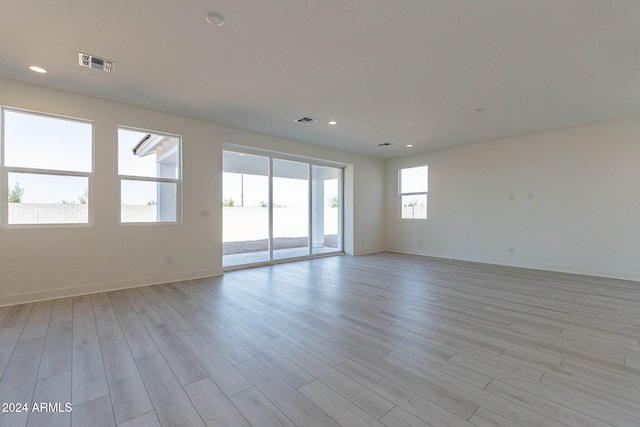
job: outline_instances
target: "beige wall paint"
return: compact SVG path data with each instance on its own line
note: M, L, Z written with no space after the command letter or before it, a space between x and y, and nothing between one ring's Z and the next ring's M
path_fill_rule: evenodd
M94 122L95 164L90 203L94 220L90 226L9 228L0 228L0 305L223 274L221 262L222 216L221 201L222 173L221 154L223 143L236 144L348 164L346 178L345 249L350 254L360 254L384 249L383 197L384 161L367 157L272 137L146 109L0 79L0 105L90 120ZM183 224L119 225L118 220L117 125L122 125L181 135L183 139ZM211 217L201 218L201 211L211 211ZM165 260L170 255L174 264L167 266Z
M387 249L391 251L613 277L640 280L640 166L640 118L630 118L468 146L386 161L385 183L386 199L385 216ZM429 165L428 220L398 220L398 168L422 165Z

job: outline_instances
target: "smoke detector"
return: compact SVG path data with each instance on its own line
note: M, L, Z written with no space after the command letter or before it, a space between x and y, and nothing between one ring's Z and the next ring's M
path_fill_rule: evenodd
M305 116L297 119L295 121L302 124L309 124L317 122L319 120L309 117Z
M206 17L206 21L210 24L214 26L218 27L223 25L225 21L223 16L219 14L215 13L209 13Z
M84 53L78 52L79 61L79 65L84 67L91 68L111 73L114 70L115 62L111 60L106 59Z

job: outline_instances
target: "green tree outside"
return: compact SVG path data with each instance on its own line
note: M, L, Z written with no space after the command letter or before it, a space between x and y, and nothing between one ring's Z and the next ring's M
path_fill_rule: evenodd
M16 182L16 183L13 189L9 189L9 193L8 202L11 203L22 203L22 201L24 194L24 188L19 187L19 182Z

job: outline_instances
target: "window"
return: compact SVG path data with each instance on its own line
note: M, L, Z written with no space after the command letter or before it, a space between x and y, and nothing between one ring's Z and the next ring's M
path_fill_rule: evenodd
M36 113L6 109L2 109L3 148L2 171L2 180L8 190L7 199L7 210L3 212L3 224L87 224L89 220L89 198L93 165L93 132L91 123L83 121L57 117Z
M118 170L120 182L121 223L180 222L181 178L180 156L181 146L180 137L172 135L162 134L120 127L118 131Z
M428 166L417 167L400 169L399 173L400 189L400 210L402 219L427 219L427 213L428 174Z

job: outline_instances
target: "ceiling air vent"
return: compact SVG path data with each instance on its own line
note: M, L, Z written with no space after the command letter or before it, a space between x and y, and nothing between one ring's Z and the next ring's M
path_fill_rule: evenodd
M302 117L296 120L296 122L303 124L309 124L317 122L319 120L310 117L304 116L306 117Z
M115 64L114 61L98 57L84 53L78 53L79 61L79 65L84 67L91 68L108 72L113 72Z
M384 147L391 146L394 144L390 143L387 142L385 143L378 144L379 147Z

